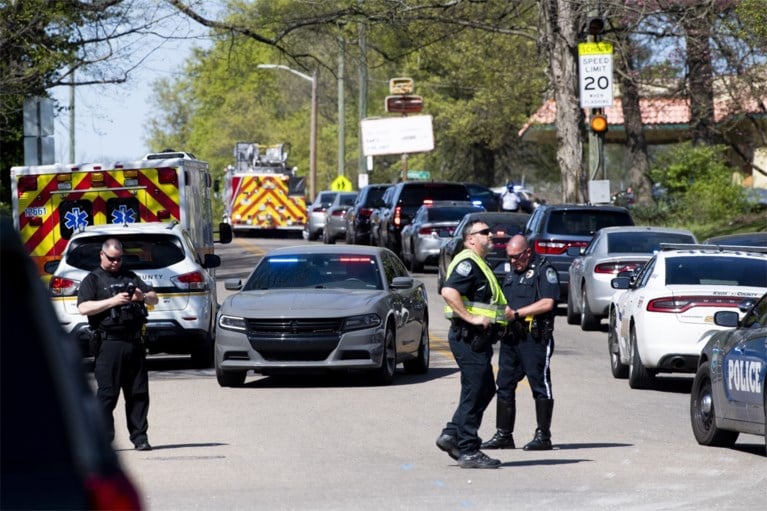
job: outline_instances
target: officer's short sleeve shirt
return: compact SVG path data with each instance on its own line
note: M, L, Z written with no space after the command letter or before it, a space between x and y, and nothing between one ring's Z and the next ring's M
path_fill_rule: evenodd
M492 290L484 274L472 259L465 259L458 263L448 277L444 285L457 290L461 295L466 297L471 301L486 303L490 303L492 296Z
M559 279L555 268L542 257L535 253L526 270L521 273L509 272L503 282L502 289L507 302L512 309L517 309L531 304L542 298L550 298L558 302L560 298L560 290Z

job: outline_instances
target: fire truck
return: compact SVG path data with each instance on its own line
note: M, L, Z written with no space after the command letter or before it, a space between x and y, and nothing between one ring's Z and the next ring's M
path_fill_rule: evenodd
M302 231L306 221L305 177L296 176L296 169L288 166L287 160L290 147L288 143L269 145L244 142L238 142L234 148L235 165L227 168L224 177L225 222L230 223L234 232L283 231Z
M148 153L142 160L110 163L65 164L11 167L11 180L14 223L29 253L43 276L45 262L60 259L71 235L89 225L130 224L144 222L175 222L185 226L200 257L213 252L213 231L211 193L211 178L207 163L183 152ZM221 240L232 239L225 224L221 233Z

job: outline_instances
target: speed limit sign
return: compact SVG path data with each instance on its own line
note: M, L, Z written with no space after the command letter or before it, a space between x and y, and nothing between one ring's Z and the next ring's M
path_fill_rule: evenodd
M579 62L580 104L581 108L597 108L613 106L613 49L612 44L605 42L592 42L578 44Z

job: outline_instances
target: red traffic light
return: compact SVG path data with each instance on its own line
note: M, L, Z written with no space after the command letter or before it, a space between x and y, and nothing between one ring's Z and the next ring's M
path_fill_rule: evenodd
M423 97L411 95L397 95L393 96L387 96L385 99L385 110L390 113L418 113L422 111L424 106Z

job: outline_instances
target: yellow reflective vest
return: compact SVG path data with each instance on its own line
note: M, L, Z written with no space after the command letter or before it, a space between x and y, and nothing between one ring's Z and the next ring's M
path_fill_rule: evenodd
M503 325L508 324L505 318L506 300L496 277L485 261L473 251L469 249L464 249L453 259L448 267L445 282L449 277L457 264L466 259L472 259L481 270L488 281L491 288L492 296L490 304L479 302L472 302L467 297L462 295L461 297L465 307L471 314L484 316L490 318L491 322ZM449 319L456 317L452 309L447 304L444 308L445 317Z

